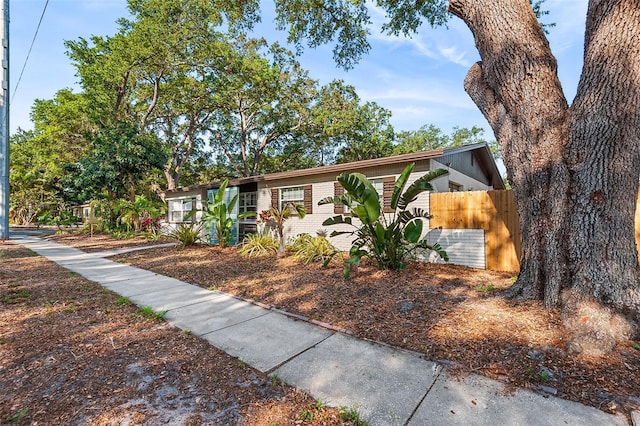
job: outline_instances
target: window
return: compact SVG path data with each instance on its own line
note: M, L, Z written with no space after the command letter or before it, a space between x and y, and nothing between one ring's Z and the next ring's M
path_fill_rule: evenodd
M253 212L257 212L257 192L247 192L239 194L238 203L238 213Z
M169 200L169 222L176 223L181 222L185 222L185 216L187 216L189 212L195 208L196 204L196 198L185 198L181 199ZM195 219L194 215L188 219L191 223Z
M279 208L282 209L285 204L289 202L304 205L305 197L304 191L304 187L301 186L299 187L284 188L280 190L280 199Z
M449 192L458 192L463 191L463 185L450 181L449 182Z

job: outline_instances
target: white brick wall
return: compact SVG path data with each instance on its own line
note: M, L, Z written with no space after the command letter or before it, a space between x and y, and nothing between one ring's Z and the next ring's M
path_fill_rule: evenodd
M271 189L297 186L312 185L313 213L306 215L303 220L293 216L285 222L284 228L285 238L288 239L302 233L314 235L320 231L325 231L328 235L335 231L351 231L356 229L348 226L321 226L324 220L335 215L333 203L320 206L316 203L322 199L334 195L334 184L337 174L326 174L262 182L258 182L258 212L271 208ZM447 252L450 258L450 263L465 265L485 269L484 244L484 230L428 230L429 224L426 220L424 236L428 236L430 242L438 241ZM450 180L463 185L465 189L485 190L490 188L483 183L450 169L450 174L432 181L435 192L448 192ZM357 170L371 179L393 176L398 178L405 165L400 164ZM446 165L431 160L417 163L407 183L407 187L426 172L440 168L447 169ZM348 251L355 236L342 235L329 238L333 245L340 250ZM429 193L422 193L411 206L429 210ZM436 261L440 258L432 253L426 260ZM354 223L359 224L358 220L354 218Z

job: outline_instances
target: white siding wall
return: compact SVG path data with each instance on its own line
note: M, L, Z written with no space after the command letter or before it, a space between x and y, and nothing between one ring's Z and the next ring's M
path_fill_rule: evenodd
M480 229L458 229L454 230L440 229L433 229L428 233L427 240L432 244L439 243L447 253L449 257L449 263L485 269L485 257L484 230ZM440 263L445 263L437 254L433 252L427 255L427 261Z
M196 199L195 206L198 210L195 215L194 219L196 222L201 220L202 217L203 199L206 199L206 191L199 190L195 191L187 192L182 192L178 195L172 196L167 196L165 200L168 207L172 200L180 200L194 198ZM163 232L170 232L176 228L177 224L167 221L163 227Z
M475 191L489 190L494 188L483 183L456 170L448 168L445 164L440 163L432 159L432 170L441 168L449 171L449 175L443 177L433 181L434 189L438 192L449 192L449 181L462 185L464 191L477 190Z

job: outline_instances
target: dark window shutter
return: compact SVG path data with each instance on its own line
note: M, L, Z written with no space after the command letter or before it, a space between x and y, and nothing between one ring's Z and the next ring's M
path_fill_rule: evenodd
M312 189L312 185L308 185L303 187L304 193L304 206L306 214L312 214L313 212L313 206Z
M279 207L279 192L277 188L272 188L271 191L271 206L276 209L280 208Z
M392 177L387 177L383 178L383 213L394 213L394 209L391 206L391 199L393 195L393 192L395 184L395 177L391 176Z
M334 197L338 197L344 195L344 189L340 183L338 182L334 182ZM334 203L334 214L344 214L344 205L342 204Z

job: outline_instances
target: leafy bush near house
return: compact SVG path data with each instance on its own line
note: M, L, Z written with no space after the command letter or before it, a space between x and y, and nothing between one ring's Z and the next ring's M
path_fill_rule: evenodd
M251 234L247 235L244 239L241 247L239 253L244 256L259 256L278 253L279 241L274 235L269 232L260 232L262 233Z
M294 252L294 256L306 264L314 262L319 262L328 263L338 251L325 236L312 236L309 234L304 233L299 235L290 243L290 249Z
M344 272L347 279L353 266L357 266L363 258L369 258L376 262L380 269L399 270L405 268L409 259L415 258L416 252L422 250L433 250L446 261L449 257L439 244L430 245L422 236L424 224L423 220L431 217L425 209L418 208L408 209L409 204L417 199L420 193L433 190L430 181L449 173L443 169L430 171L415 181L404 190L415 163L411 163L403 171L395 184L390 204L394 212L388 216L382 213L382 204L378 193L370 181L361 173L344 173L337 177L338 182L346 189L344 195L322 199L318 204L343 204L352 212L352 216L338 215L324 221L322 226L339 225L349 225L355 229L348 231L333 231L331 236L346 234L355 235ZM353 218L359 219L360 223L354 223Z
M226 204L224 197L228 182L227 178L214 194L212 202L203 202L202 221L206 229L210 231L215 230L219 247L224 247L228 246L231 240L234 226L234 221L232 213L238 200L238 193ZM255 212L245 212L237 215L237 219L242 219L255 215ZM195 209L189 213L187 217L189 217L196 213Z
M179 246L183 248L187 246L191 246L202 242L202 225L197 223L191 223L187 224L179 224L171 231L167 235L168 238L174 240L179 243Z

